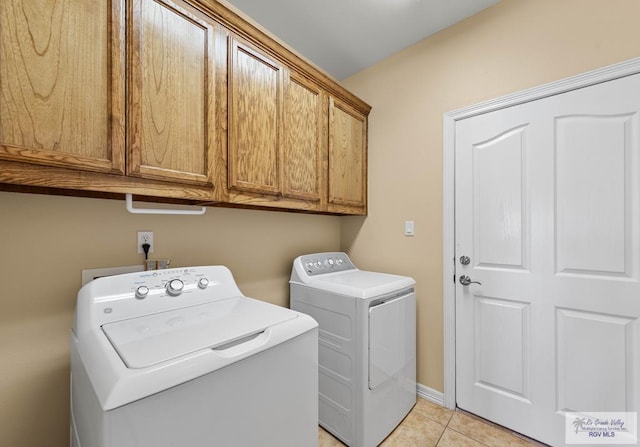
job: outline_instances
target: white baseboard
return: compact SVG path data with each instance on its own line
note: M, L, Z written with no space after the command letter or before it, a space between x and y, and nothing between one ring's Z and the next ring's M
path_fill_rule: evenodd
M431 388L419 383L417 385L417 395L420 397L430 401L440 406L444 406L444 395L443 393Z

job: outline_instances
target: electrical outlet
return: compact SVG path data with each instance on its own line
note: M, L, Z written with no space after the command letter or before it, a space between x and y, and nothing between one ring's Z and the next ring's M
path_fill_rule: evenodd
M144 253L142 246L143 244L148 243L150 246L149 253L153 253L154 244L153 241L153 232L149 231L138 231L137 236L137 253L141 254Z

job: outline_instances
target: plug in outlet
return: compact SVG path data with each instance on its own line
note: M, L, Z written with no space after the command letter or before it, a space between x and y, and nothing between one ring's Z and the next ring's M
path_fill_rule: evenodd
M149 253L153 253L154 244L153 243L153 232L149 231L139 231L137 234L137 253L141 254L144 253L142 246L143 244L148 243L150 246Z

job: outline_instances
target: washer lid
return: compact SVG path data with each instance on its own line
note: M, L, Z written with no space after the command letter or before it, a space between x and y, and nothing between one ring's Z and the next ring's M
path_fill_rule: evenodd
M364 271L355 269L353 270L322 275L318 275L305 285L335 293L365 299L383 295L403 289L411 287L415 284L414 278L377 272Z
M286 308L244 297L237 297L228 299L160 313L106 324L101 328L128 368L143 368L182 356L199 350L220 348L261 332L269 327L297 317L296 313Z

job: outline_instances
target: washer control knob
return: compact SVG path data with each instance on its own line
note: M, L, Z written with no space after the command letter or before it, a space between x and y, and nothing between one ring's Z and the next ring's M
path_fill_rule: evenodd
M334 259L332 258L328 258L326 262L327 267L332 268L334 267L335 263Z
M135 294L136 298L141 299L142 299L146 298L149 292L149 288L145 286L139 286L136 290Z
M172 296L177 296L181 294L183 290L184 286L184 284L182 280L178 279L173 279L168 282L166 288L168 294Z
M201 278L198 282L198 287L201 289L205 289L208 287L209 281L207 278Z

